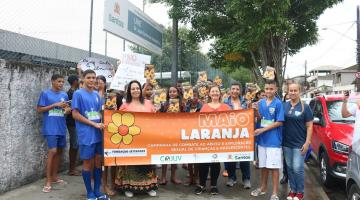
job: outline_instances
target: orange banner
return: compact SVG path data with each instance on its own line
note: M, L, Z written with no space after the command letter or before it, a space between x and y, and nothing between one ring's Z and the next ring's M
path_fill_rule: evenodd
M105 110L104 115L104 122L106 126L104 130L104 166L127 165L169 164L190 163L224 162L245 161L252 161L254 156L254 113L252 109L247 110L231 111L211 113L134 113Z

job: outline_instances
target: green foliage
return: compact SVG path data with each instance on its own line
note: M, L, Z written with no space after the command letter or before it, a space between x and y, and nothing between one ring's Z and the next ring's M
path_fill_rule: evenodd
M268 65L275 67L279 79L277 83L282 84L283 77L286 66L286 56L294 54L307 45L311 45L317 42L317 30L316 21L321 14L328 8L343 0L190 0L154 0L157 2L161 2L165 3L171 7L170 16L175 17L181 21L190 23L192 26L192 33L198 41L212 38L216 39L209 54L214 66L221 67L225 66L234 69L242 67L250 69L254 73L255 77L259 77L265 66ZM241 61L231 61L224 59L227 54L241 54L245 59Z
M131 48L133 52L151 55L152 59L151 63L155 64L155 70L158 72L163 71L163 72L167 71L171 71L171 67L172 61L171 57L172 51L172 29L173 28L169 27L164 30L163 41L162 56L154 54L147 50L140 47L132 46ZM186 70L190 70L193 66L191 65L195 62L194 55L204 56L199 50L199 43L192 37L191 33L187 28L181 27L178 32L179 36L179 44L181 41L181 48L179 54L181 59L180 64L181 62L181 69L182 71Z
M231 78L236 81L240 83L241 83L242 86L245 86L245 83L252 82L253 78L252 80L251 73L252 75L251 70L248 69L243 67L238 67L237 69L233 69L229 67L224 67L223 66L222 71L230 75Z

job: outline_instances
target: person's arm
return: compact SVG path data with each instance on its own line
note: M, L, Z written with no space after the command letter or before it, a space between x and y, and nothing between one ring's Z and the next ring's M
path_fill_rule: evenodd
M311 143L312 134L313 126L313 121L308 121L310 122L306 122L307 133L306 140L304 144L301 149L302 156L303 155L305 155L308 150Z
M66 108L67 104L64 102L58 102L51 105L47 106L40 106L38 105L36 109L37 112L40 113L46 112L56 107Z
M80 79L84 78L82 76L82 71L81 66L79 63L77 66L77 72Z
M88 125L91 126L96 127L94 128L102 129L104 127L102 123L97 123L92 121L81 115L77 109L75 109L72 111L72 115L74 119L78 121Z
M283 122L279 121L278 121L276 122L275 122L272 124L266 127L256 129L254 132L254 135L257 136L265 132L273 129L283 125Z
M345 95L344 98L344 99L341 110L342 117L345 118L352 116L352 115L349 111L347 105L348 99L349 97Z
M71 114L71 107L69 105L65 105L67 106L64 108L64 114L67 115Z
M278 103L276 106L275 111L276 114L275 118L275 122L265 127L257 129L254 132L255 136L259 135L265 132L273 129L283 125L284 117L284 111L282 103Z

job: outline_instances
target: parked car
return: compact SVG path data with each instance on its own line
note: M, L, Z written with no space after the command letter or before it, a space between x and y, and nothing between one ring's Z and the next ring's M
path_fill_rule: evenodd
M356 200L360 199L360 191L359 187L360 183L360 168L359 170L360 164L360 153L357 151L352 151L352 147L351 147L348 161L347 165L346 184L346 189L348 200Z
M318 161L320 170L319 170L322 183L326 186L331 186L335 178L346 179L347 164L349 153L349 148L351 144L353 136L353 129L355 117L343 118L341 114L341 109L343 101L343 96L319 96L311 100L309 104L313 112L314 116L313 135L311 145L313 150L312 154ZM349 106L355 106L355 101L349 101Z

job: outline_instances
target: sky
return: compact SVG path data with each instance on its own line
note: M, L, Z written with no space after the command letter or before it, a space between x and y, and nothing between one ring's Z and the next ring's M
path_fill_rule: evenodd
M11 31L81 49L88 50L89 43L90 0L22 0L0 0L0 28ZM307 61L308 70L324 65L334 65L344 68L356 64L356 24L354 23L356 19L356 6L360 4L360 0L344 0L343 2L333 7L326 10L320 17L317 22L319 29L319 41L314 45L303 48L299 53L288 59L288 66L286 76L291 77L304 74L305 69L304 64ZM103 30L103 12L104 0L94 0L93 30L92 51L98 53L105 54L105 33ZM145 4L145 13L159 23L166 27L171 25L171 21L167 13L168 9L165 5L159 4ZM107 33L107 55L118 59L123 49L123 40ZM210 47L211 41L206 41L201 44L201 52L206 53ZM130 2L142 9L143 0L130 0ZM125 49L128 50L128 42Z

